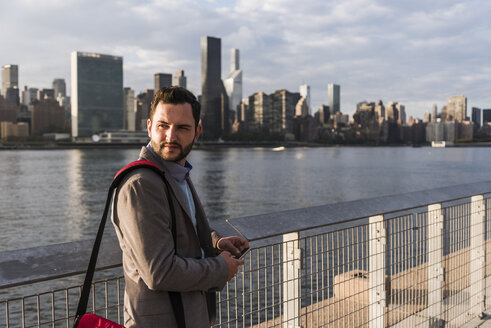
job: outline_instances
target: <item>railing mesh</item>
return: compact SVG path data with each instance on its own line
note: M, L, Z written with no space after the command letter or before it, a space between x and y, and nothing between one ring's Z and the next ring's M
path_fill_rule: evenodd
M474 221L480 210L467 200L445 204L439 209L418 208L402 213L385 214L379 229L374 230L367 217L340 228L330 227L304 232L295 240L276 240L261 244L256 242L238 273L217 296L217 320L214 327L285 327L288 323L305 327L317 327L428 326L449 323L459 326L474 318L469 315L480 301L476 299L483 293L482 304L486 305L484 297L491 292L489 277L491 273L491 198L484 198L484 221ZM80 292L80 285L47 292L37 292L32 295L0 300L0 327L71 327ZM105 279L94 283L88 310L122 324L123 318L124 279L118 276ZM481 276L481 292L475 288L475 277ZM382 278L375 284L375 270L382 270ZM477 260L481 253L484 262L480 267ZM371 250L378 242L381 246L380 251ZM383 312L376 312L379 305ZM440 313L433 315L436 308Z

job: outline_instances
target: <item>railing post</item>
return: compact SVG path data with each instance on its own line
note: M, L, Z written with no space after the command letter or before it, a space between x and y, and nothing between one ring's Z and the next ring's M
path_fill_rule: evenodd
M300 328L301 298L301 252L298 232L283 234L283 328Z
M475 316L482 316L485 308L484 290L485 286L484 282L485 258L485 242L484 238L485 226L484 198L483 195L479 195L471 197L471 212L470 245L471 249L470 256L470 285L471 301L469 314Z
M427 256L428 300L428 313L430 322L430 326L440 326L443 318L441 318L442 313L443 295L444 267L443 269L443 239L444 218L441 204L433 204L428 207L427 232Z
M386 304L385 268L386 266L386 233L383 215L369 217L369 301L369 328L385 328L385 323L384 316Z

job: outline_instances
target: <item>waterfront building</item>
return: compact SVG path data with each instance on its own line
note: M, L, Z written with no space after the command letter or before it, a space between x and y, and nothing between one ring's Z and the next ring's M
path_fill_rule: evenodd
M5 121L11 122L14 123L17 121L18 113L18 107L14 104L11 102L7 100L2 96L0 96L0 122Z
M224 81L224 86L226 90L229 101L230 110L234 111L238 110L238 107L241 102L242 98L242 92L243 88L242 81L242 71L239 64L240 56L239 49L231 49L231 60L230 73L228 77Z
M185 88L187 88L187 79L184 73L184 70L177 70L173 78L173 82L172 85L175 86L179 86Z
M99 134L99 142L102 143L142 143L140 144L148 143L149 139L147 131L128 131L104 131Z
M336 84L328 84L328 92L329 106L331 114L331 115L335 115L338 112L340 112L340 86Z
M295 93L290 92L285 89L274 91L270 96L271 98L271 114L270 133L279 133L284 134L289 133L293 133L293 118L295 113L295 109L296 105L301 98L300 93L295 92Z
M471 140L473 139L474 133L474 123L470 121L464 121L462 122L457 122L456 125L456 139Z
M145 89L142 93L138 94L136 98L135 119L135 127L136 131L146 131L147 127L147 121L148 119L152 101L154 96L154 89Z
M123 57L93 53L76 52L71 52L71 113L72 137L89 137L102 130L122 129L124 125L123 86Z
M6 90L5 98L12 103L18 106L20 104L19 89L16 87L8 87Z
M306 84L302 84L299 88L300 95L306 99L306 104L308 108L308 115L311 111L311 99L310 90L310 86Z
M62 97L66 97L66 85L65 80L60 78L55 78L52 83L52 87L54 91L54 98L56 99L61 95Z
M134 90L128 87L124 87L124 111L125 115L124 128L129 131L136 131L136 123L135 98L135 94Z
M29 88L26 86L25 85L24 89L21 94L22 94L21 100L22 104L26 105L26 106L30 105L37 99L37 95L38 89L36 88Z
M467 117L467 99L465 96L461 95L459 96L454 96L450 97L447 101L447 120L455 120L459 122L465 121Z
M436 142L443 141L450 141L452 142L456 140L457 133L456 129L457 129L455 122L447 122L440 121L436 122L431 122L426 125L426 142L438 141Z
M64 96L63 97L60 93L56 99L56 100L59 104L59 105L65 109L65 117L68 121L70 118L70 97Z
M249 99L247 98L243 99L239 105L237 110L236 121L240 122L244 122L247 121L247 116Z
M389 102L385 109L385 119L388 121L393 122L397 122L398 119L399 121L399 111L397 107L397 102Z
M2 92L5 98L10 101L14 103L19 103L19 101L12 101L7 97L8 91L7 93L7 89L11 88L14 89L18 89L19 87L19 83L18 77L19 73L18 65L8 64L10 65L6 65L2 66Z
M481 109L476 107L472 107L472 116L471 121L475 123L477 127L480 127L481 125Z
M491 123L491 109L483 109L482 112L482 118L483 124L487 122L490 123Z
M386 112L385 107L382 100L379 100L379 101L375 107L374 110L377 115L377 118L380 119L386 119Z
M397 103L396 105L397 111L398 109L399 119L399 124L404 125L406 124L406 117L405 106L401 104Z
M2 139L6 139L10 137L25 137L29 136L29 127L28 123L24 122L12 123L14 122L4 121L0 121L0 138Z
M53 99L45 99L42 101L37 102L31 106L31 136L40 136L45 133L49 133L64 132L65 122L65 112L63 107L61 107L57 101Z
M349 115L347 114L343 114L340 112L336 112L333 116L333 120L335 125L341 125L339 124L346 125L349 123Z
M203 135L204 139L217 139L229 133L229 100L223 83L221 77L221 39L204 35L201 39L202 90L201 99L201 117L203 129Z
M293 132L295 140L305 142L312 142L319 139L319 133L318 124L313 116L306 114L308 115L302 116L296 116L293 121ZM300 98L304 100L305 107L308 108L306 102L306 98L302 97Z
M309 108L307 104L307 101L305 97L301 96L300 100L297 103L295 107L295 117L304 117L308 116L309 112Z
M330 111L329 106L325 105L321 105L318 109L315 115L315 117L319 123L320 123L323 125L327 125L329 121L330 115Z
M163 87L168 87L172 86L172 74L162 73L157 73L155 74L154 75L154 87L155 93Z
M249 103L248 116L247 122L248 126L251 131L269 131L271 123L271 100L269 96L263 92L257 92L249 97Z

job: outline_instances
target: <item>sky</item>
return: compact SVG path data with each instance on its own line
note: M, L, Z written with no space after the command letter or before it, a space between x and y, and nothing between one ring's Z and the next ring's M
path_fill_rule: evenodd
M240 49L240 65L243 72L243 96L247 97L255 92L271 93L282 88L297 93L301 84L309 84L311 89L311 106L314 113L321 104L328 104L327 85L333 83L341 85L341 109L343 113L353 114L357 103L364 101L397 101L405 106L407 116L421 117L436 103L439 111L450 96L465 95L468 100L468 117L472 107L491 108L491 19L491 1L483 0L379 0L235 0L43 0L0 0L0 65L19 64L19 86L51 88L53 78L64 78L70 95L70 54L73 50L123 56L124 86L139 92L153 87L153 73L174 73L181 68L185 71L189 89L196 94L201 94L201 69L200 38L205 35L222 38L222 77L226 78L230 71L230 48Z

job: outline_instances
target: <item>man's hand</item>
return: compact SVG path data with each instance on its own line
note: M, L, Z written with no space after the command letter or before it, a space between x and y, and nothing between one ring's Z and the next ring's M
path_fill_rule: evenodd
M239 266L244 264L244 260L243 259L241 260L233 258L229 252L228 251L224 251L218 255L225 259L226 262L228 267L228 277L227 281L229 281L237 274Z
M249 248L249 244L247 240L241 237L237 236L233 236L229 237L224 237L219 239L217 244L217 248L222 251L227 251L231 253L233 255L237 257L241 255L242 251L248 248Z

